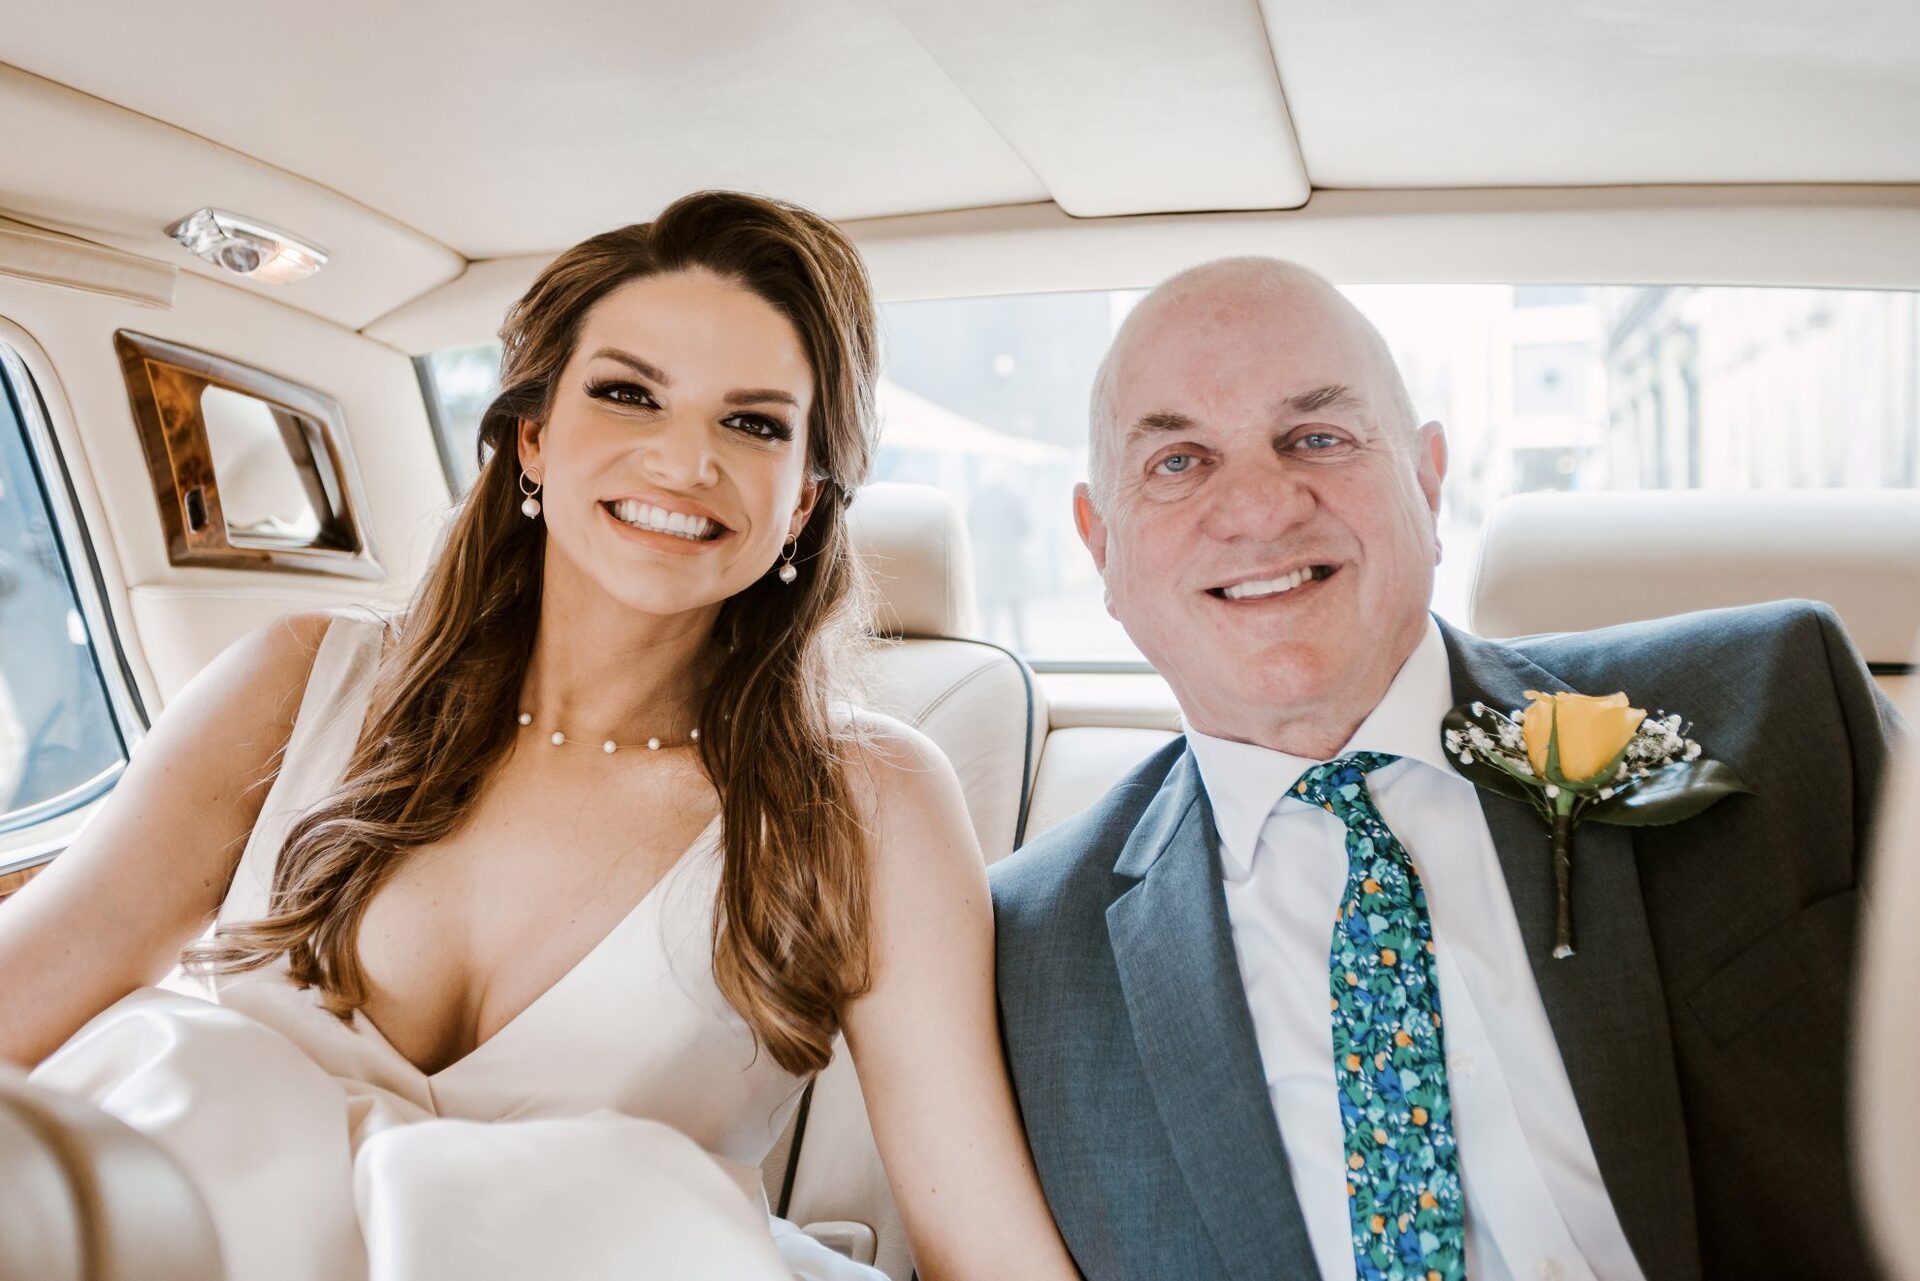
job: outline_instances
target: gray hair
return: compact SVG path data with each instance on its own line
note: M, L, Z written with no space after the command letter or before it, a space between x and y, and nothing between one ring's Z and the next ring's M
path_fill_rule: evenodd
M1410 437L1420 421L1391 351L1376 327L1325 278L1297 263L1275 257L1248 255L1217 259L1183 270L1159 284L1133 308L1121 325L1095 375L1090 396L1088 479L1094 508L1106 511L1113 492L1113 438L1118 428L1114 408L1115 358L1142 323L1141 317L1182 298L1208 288L1223 286L1260 294L1306 291L1320 292L1357 324L1359 331L1374 354L1388 397L1388 425L1399 428Z

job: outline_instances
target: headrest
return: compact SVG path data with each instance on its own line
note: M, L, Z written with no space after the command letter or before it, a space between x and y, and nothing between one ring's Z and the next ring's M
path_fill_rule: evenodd
M974 628L974 593L970 546L960 506L944 491L930 486L878 481L861 489L848 510L852 544L864 561L878 592L872 627L881 635L970 636Z
M1799 597L1829 603L1868 662L1905 663L1920 640L1920 490L1652 491L1586 494L1526 494L1503 499L1488 518L1468 609L1471 629L1488 638L1582 630L1697 610Z

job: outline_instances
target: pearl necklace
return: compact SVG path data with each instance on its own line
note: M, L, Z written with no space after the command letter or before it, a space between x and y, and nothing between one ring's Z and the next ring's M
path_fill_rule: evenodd
M643 745L650 751L657 751L663 748L675 748L697 743L700 737L699 729L690 729L687 739L682 742L669 742L657 737L649 737ZM570 739L563 730L556 729L549 736L549 742L554 746L580 744L580 740ZM601 750L608 755L613 754L623 746L637 746L632 744L622 745L610 739L601 742ZM518 724L523 727L530 726L534 720L532 712L523 711L517 716Z

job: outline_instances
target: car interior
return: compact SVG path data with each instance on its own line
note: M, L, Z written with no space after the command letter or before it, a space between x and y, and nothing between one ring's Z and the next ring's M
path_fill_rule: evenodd
M1908 6L1582 5L1547 14L1510 0L1431 8L1231 2L835 0L801 7L731 0L696 7L428 0L403 6L30 5L9 0L0 97L0 897L27 883L100 808L152 719L226 645L284 613L362 605L403 608L473 471L476 420L496 385L501 316L556 251L704 187L734 187L795 200L839 222L866 256L887 328L879 466L853 507L854 541L875 585L855 699L922 729L952 761L989 864L1083 809L1182 729L1172 693L1113 624L1070 527L1070 487L1085 474L1085 395L1104 344L1139 293L1178 269L1225 254L1277 254L1319 270L1376 315L1422 409L1456 439L1438 613L1487 638L1529 636L1794 597L1827 602L1908 724L1920 715L1920 20ZM191 1186L158 1148L97 1110L0 1078L0 1277L218 1277L210 1226ZM817 1077L762 1175L770 1207L829 1245L905 1281L913 1265L847 1054ZM1913 803L1881 831L1878 859L1910 868L1918 854Z

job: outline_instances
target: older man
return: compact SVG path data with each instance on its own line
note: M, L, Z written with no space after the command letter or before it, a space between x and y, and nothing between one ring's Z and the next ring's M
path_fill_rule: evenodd
M1176 276L1141 303L1115 340L1093 397L1091 485L1076 492L1076 516L1115 615L1174 689L1188 729L1094 806L1001 864L994 875L1002 1010L1012 1071L1048 1198L1079 1264L1091 1278L1572 1278L1833 1277L1870 1275L1849 1183L1842 1095L1863 819L1879 789L1895 720L1830 610L1788 603L1498 646L1451 629L1428 614L1447 446L1438 423L1419 424L1383 340L1334 288L1291 264L1243 258ZM1554 893L1546 826L1527 805L1479 789L1450 767L1440 722L1453 705L1523 706L1527 691L1627 692L1637 705L1686 714L1700 740L1754 789L1673 827L1583 826L1572 876L1578 954L1553 959ZM1367 945L1352 916L1415 945Z

